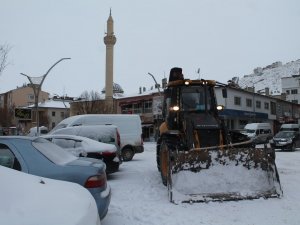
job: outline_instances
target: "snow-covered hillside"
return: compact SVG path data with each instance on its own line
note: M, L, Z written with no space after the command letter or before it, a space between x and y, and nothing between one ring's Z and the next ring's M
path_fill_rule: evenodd
M281 78L284 77L290 77L293 75L299 75L300 63L300 59L297 59L299 60L289 62L285 64L283 64L280 62L276 62L263 68L255 68L253 74L246 75L243 77L239 79L238 84L241 88L251 87L255 86L255 91L264 90L266 86L267 87L269 88L269 93L272 95L280 95L282 91L281 84Z

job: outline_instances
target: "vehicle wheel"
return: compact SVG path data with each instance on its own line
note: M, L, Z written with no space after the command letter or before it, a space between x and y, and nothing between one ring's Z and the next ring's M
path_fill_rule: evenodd
M162 183L166 186L167 186L167 182L169 169L169 152L168 147L164 142L161 144L160 155L160 170L162 181Z
M123 161L131 161L134 155L134 151L130 148L124 148L122 151L122 155Z
M157 168L160 173L160 150L161 146L160 148L161 144L161 139L159 138L157 142L156 149L156 158Z

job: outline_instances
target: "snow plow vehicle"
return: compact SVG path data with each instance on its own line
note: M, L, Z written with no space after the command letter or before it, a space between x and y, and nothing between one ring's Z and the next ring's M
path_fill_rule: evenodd
M157 165L160 172L163 184L168 187L169 200L174 203L187 202L197 202L220 201L249 199L279 197L282 195L282 191L278 174L275 162L275 151L265 145L261 148L256 148L250 139L246 139L241 142L235 143L234 139L228 131L218 114L218 109L215 94L215 87L219 85L223 87L223 97L227 97L226 85L218 83L212 80L197 80L183 79L182 68L173 68L170 72L169 82L164 91L163 116L164 120L160 127L160 134L157 144Z

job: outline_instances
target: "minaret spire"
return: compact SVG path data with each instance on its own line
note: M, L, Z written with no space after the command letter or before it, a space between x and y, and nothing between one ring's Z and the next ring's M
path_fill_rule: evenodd
M114 28L113 24L114 24L111 12L111 7L110 10L109 16L107 22L107 32L105 37L104 38L104 42L106 46L106 76L105 95L105 99L112 104L113 102L113 54L114 46L116 42L116 38L114 34Z

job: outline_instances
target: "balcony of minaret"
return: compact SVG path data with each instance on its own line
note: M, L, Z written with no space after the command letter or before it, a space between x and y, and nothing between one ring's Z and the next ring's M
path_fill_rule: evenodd
M116 39L115 35L111 34L110 35L106 35L104 38L104 41L105 45L114 45L116 43Z

